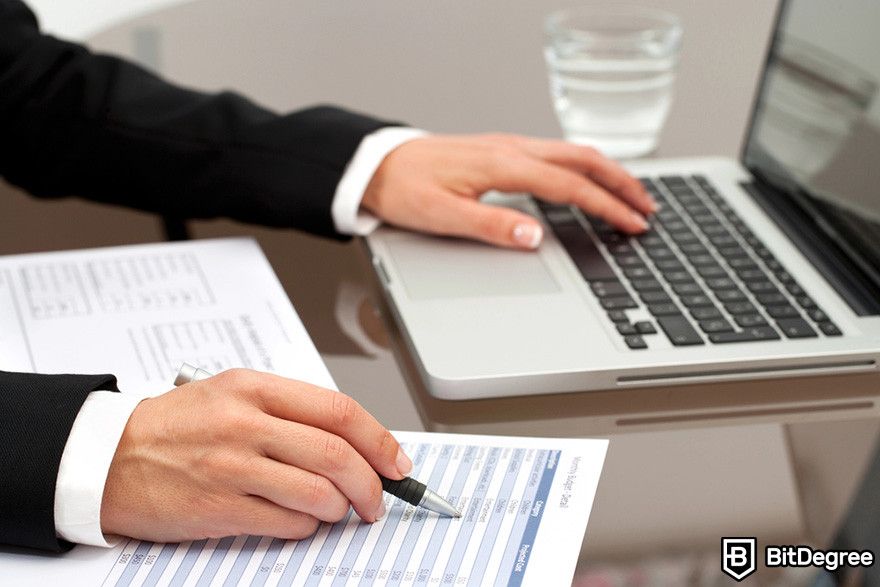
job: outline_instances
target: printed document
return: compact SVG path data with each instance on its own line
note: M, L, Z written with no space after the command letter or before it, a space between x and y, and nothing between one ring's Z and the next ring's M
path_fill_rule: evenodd
M606 440L545 439L407 432L393 432L414 462L413 475L459 508L462 519L445 518L385 494L388 515L375 524L364 523L352 512L337 524L323 524L314 536L296 542L248 535L170 545L123 539L113 550L80 546L63 555L41 555L8 548L0 550L0 577L14 585L197 586L282 585L541 585L571 582L607 449ZM215 373L237 365L272 372L335 389L334 383L258 245L250 239L217 240L0 257L0 369L47 372L111 372L117 374L122 392L162 393L185 360Z

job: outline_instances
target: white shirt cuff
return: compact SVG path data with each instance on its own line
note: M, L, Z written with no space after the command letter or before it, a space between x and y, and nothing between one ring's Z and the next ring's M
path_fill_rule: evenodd
M363 139L347 167L337 187L331 206L331 213L337 233L363 236L370 233L378 227L380 220L373 215L361 209L360 205L367 187L375 172L388 154L405 142L427 135L425 131L403 127L386 127L368 135Z
M71 542L106 547L113 547L120 539L114 536L106 536L102 533L100 515L104 487L111 463L125 427L134 409L146 396L105 391L96 391L89 394L76 418L63 452L56 483L54 510L56 533L58 537Z

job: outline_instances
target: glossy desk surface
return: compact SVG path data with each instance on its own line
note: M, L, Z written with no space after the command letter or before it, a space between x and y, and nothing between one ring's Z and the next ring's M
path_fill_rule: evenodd
M761 542L826 544L831 537L872 452L879 428L880 376L865 375L619 391L469 402L443 402L426 395L392 322L388 321L361 243L339 244L295 234L220 221L192 223L196 237L256 234L341 388L358 400L391 429L545 436L611 437L611 444L575 579L578 585L729 584L719 570L719 543L722 536L757 536ZM246 12L238 2L191 2L117 27L93 38L95 47L157 60L176 79L188 79L203 87L234 86L280 107L299 103L302 93L286 93L276 78L254 70L256 55L287 63L280 55L303 48L284 26L271 27L273 10L286 18L296 9L327 21L331 3L260 2ZM708 141L714 152L734 155L773 10L767 3L737 3L726 8L712 2L712 9L695 7L686 25L692 44L683 58L678 101L660 149L663 154L702 153ZM155 220L145 215L77 202L34 202L4 187L0 207L24 228L13 235L0 233L0 253L8 253L149 241L161 239ZM729 10L733 35L752 35L742 43L741 62L735 89L712 84L710 94L721 116L709 116L714 105L692 117L680 105L693 105L715 70L700 54L713 49L713 32L701 31L699 17L709 24L712 10ZM532 102L513 101L506 118L489 118L496 129L556 134L546 103L536 96ZM479 70L462 72L454 46L448 60L431 63L456 91L481 79ZM809 581L811 573L776 572L760 571L761 584L798 585ZM415 106L408 114L425 127L455 129L449 111L433 119ZM448 107L462 117L458 127L480 129L480 113L466 109L467 95ZM351 82L351 103L371 109L380 90ZM371 14L376 23L405 19L403 3L393 3L395 14ZM344 62L349 51L343 44L323 57ZM533 74L530 83L544 84L532 62L524 70ZM454 22L441 19L437 34L447 34ZM703 141L706 123L720 139ZM520 125L524 112L532 112L536 123ZM554 7L546 6L530 11L529 19ZM302 72L289 72L292 87ZM82 220L72 229L71 216ZM417 78L423 89L429 78Z

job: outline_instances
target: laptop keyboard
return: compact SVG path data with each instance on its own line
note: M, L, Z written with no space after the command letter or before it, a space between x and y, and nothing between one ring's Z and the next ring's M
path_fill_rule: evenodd
M662 207L651 220L649 232L632 237L619 232L603 221L586 216L570 207L538 202L550 226L630 349L645 349L650 336L664 334L674 346L682 346L841 336L841 331L815 303L776 257L768 250L703 175L642 178L642 183ZM646 309L652 320L631 320L628 314L639 308ZM595 238L586 231L582 221L590 226Z

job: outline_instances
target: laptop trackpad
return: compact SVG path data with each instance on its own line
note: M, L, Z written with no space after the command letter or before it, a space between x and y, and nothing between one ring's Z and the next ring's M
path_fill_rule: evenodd
M388 239L389 249L396 271L411 299L418 300L449 298L544 294L558 292L560 288L538 253L507 250L464 240L426 237L408 234L403 234Z

